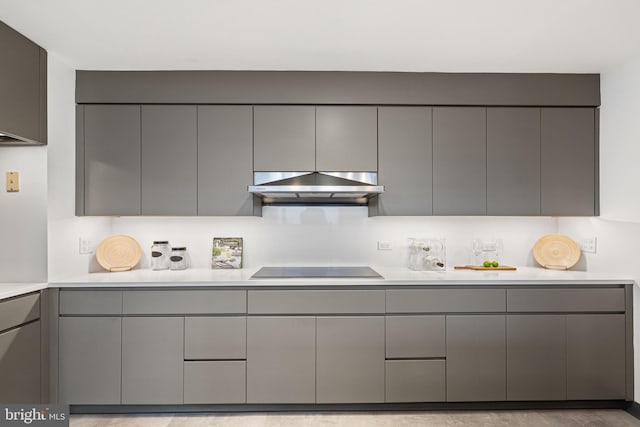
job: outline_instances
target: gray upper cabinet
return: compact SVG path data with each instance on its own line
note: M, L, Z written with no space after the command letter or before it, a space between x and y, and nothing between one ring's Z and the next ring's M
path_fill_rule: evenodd
M248 317L247 325L247 403L315 403L316 347L316 317Z
M0 68L0 92L2 99L0 106L0 132L12 138L11 145L47 144L47 52L27 38L0 21L0 49L4 66Z
M350 317L318 317L317 322L317 363L316 368L317 382L316 403L368 403L385 402L385 319L381 316L352 316Z
M315 107L311 106L254 106L254 171L316 171Z
M566 374L567 368L565 315L508 315L506 327L507 333L506 339L507 351L507 399L513 401L542 400L566 400Z
M378 170L377 138L377 108L361 106L317 106L316 111L316 171L367 171L374 172Z
M118 317L61 317L59 321L59 402L66 404L121 404L121 335L122 319Z
M461 315L461 316L446 316L446 339L447 401L500 401L506 399L506 368L505 315Z
M141 112L142 133L141 178L142 215L196 215L197 211L197 117L196 106L162 105L143 105Z
M487 215L526 215L531 216L540 215L540 108L523 108L512 107L508 108L487 108Z
M541 118L541 215L579 215L591 216L597 214L596 199L596 179L595 110L591 108L543 108Z
M486 177L487 173L486 154L486 108L478 107L438 107L433 109L433 214L438 215L485 215L487 211L486 200Z
M378 127L379 181L385 188L385 192L379 198L379 215L429 215L433 214L432 203L432 108L426 107L379 107L378 112Z
M124 317L122 321L122 404L183 404L184 335L184 317Z
M253 215L253 200L246 187L253 182L252 110L251 106L198 106L198 118L197 133L198 137L197 152L198 163L197 190L198 215L228 215Z
M84 172L85 202L84 211L85 215L139 215L141 211L141 147L140 143L141 127L141 107L137 105L84 105Z

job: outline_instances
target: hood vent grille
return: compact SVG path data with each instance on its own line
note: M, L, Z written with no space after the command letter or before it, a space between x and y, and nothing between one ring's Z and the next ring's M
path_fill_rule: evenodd
M255 172L254 178L255 185L249 186L249 191L262 199L263 205L282 205L286 204L305 205L311 204L332 205L367 205L370 199L384 192L384 186L377 186L377 174L369 172Z

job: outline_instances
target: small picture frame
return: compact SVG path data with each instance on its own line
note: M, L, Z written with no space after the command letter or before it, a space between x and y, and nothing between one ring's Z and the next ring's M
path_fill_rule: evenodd
M213 237L212 258L212 269L238 269L242 268L243 246L243 237Z

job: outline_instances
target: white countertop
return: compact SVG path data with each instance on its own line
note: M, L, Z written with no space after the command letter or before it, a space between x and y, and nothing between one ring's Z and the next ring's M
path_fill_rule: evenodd
M44 289L48 287L48 283L0 283L0 299L4 299Z
M518 271L484 271L450 270L443 272L412 271L407 268L394 268L372 266L384 279L329 279L325 278L301 279L249 279L260 268L247 268L235 270L191 269L180 271L152 271L145 268L126 272L116 272L92 273L76 277L51 282L49 287L141 287L196 286L240 286L244 287L301 286L352 286L429 285L481 285L496 284L500 285L571 284L589 284L593 285L612 284L631 284L635 282L630 277L617 274L597 274L579 271L557 271L531 267L518 267Z

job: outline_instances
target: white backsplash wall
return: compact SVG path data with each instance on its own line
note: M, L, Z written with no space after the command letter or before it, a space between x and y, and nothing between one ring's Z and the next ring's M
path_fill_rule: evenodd
M2 240L0 247L0 282L47 282L47 208L46 204L47 194L46 176L47 160L47 148L43 146L36 147L0 147L0 236ZM8 193L5 188L5 175L7 171L19 171L20 192Z
M244 267L255 268L265 265L374 265L404 268L407 264L408 237L447 238L447 266L471 263L470 246L472 238L503 238L505 252L501 262L508 265L533 266L534 262L531 252L532 246L540 236L558 231L555 218L489 217L368 217L366 207L264 207L262 218L248 217L163 218L145 217L112 218L111 233L132 235L142 245L144 254L139 268L149 268L149 252L153 240L169 240L172 246L187 246L193 268L210 268L212 239L216 237L244 237ZM391 251L377 251L377 241L389 242L393 246Z
M50 282L67 277L71 277L87 273L91 262L95 262L93 255L79 255L79 236L86 237L98 242L111 233L111 220L107 218L75 217L75 70L64 64L54 53L48 52L48 145L47 149L48 177L44 167L40 171L48 187L48 213L43 214L48 216L48 277ZM42 194L42 204L47 203L47 194ZM45 237L42 241L42 246L46 249L46 230Z

